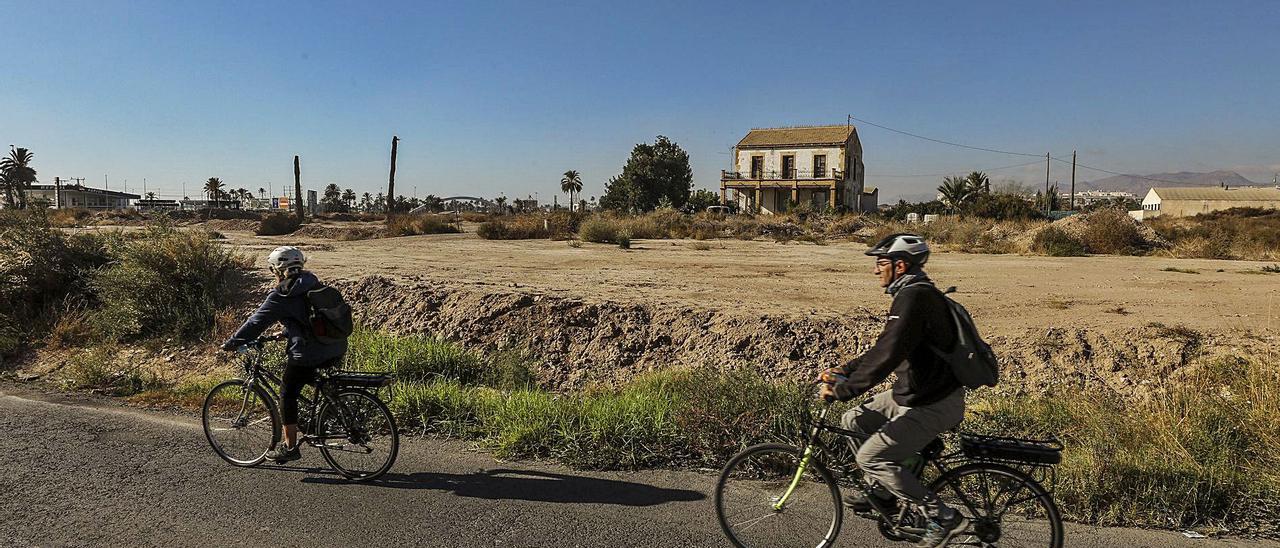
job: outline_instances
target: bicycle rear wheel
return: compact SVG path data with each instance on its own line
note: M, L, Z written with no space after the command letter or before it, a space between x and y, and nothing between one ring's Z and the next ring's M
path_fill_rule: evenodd
M1051 495L1035 480L1021 471L1000 464L980 462L966 465L949 471L934 482L931 487L945 503L965 515L971 522L967 533L959 535L950 542L955 546L982 546L1060 548L1063 544L1064 533L1060 515Z
M214 450L221 458L236 466L253 466L261 463L267 453L281 438L279 417L274 400L259 386L250 387L244 380L236 379L224 382L214 387L206 397L202 410L202 425L207 439Z
M379 477L391 468L398 454L398 430L389 409L374 395L361 390L346 389L338 393L336 399L340 406L327 402L320 412L317 430L320 438L320 451L327 462L343 476L354 481L367 481Z
M714 496L717 514L722 529L733 545L740 548L783 547L822 548L832 545L841 527L843 509L838 488L828 470L815 458L810 458L802 473L797 476L803 456L799 448L783 444L762 444L747 448L729 461L722 472L716 486Z

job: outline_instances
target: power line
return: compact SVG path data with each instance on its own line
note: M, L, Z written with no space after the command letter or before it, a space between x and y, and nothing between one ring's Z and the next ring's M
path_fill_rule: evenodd
M953 172L949 173L923 174L878 174L868 173L866 177L895 178L922 177L934 177L955 175L958 173ZM1010 165L976 170L979 171L995 171L1041 164L1039 159L1034 161Z
M1041 158L1042 154L1036 154L1008 151L983 147L968 145L929 137L889 127L848 115L848 119L858 121L862 123L897 133L937 143L974 150L1018 156Z
M1204 183L1192 181L1178 181L1168 180L1114 171L1078 163L1075 164L1079 167L1096 171L1113 175L1131 177L1144 180L1179 185L1191 185L1204 186ZM1071 164L1071 160L1066 160L1052 156L1052 160L1067 164Z

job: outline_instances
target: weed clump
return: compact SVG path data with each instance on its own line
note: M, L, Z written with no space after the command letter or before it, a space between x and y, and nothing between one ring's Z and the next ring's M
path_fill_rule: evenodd
M434 214L418 214L392 215L386 219L387 232L394 236L401 236L435 234L460 233L460 229L455 225Z
M1046 255L1058 257L1067 256L1085 256L1085 248L1083 243L1073 237L1063 230L1055 226L1047 226L1036 234L1031 246L1032 250Z

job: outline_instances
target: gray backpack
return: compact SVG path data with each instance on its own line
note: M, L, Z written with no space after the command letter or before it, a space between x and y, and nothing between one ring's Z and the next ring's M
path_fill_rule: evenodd
M956 291L954 285L945 291L939 290L946 302L957 329L957 342L949 352L933 347L933 351L951 366L952 372L959 382L968 388L975 389L985 386L996 386L999 378L999 368L996 356L989 345L980 336L970 315L964 307L947 295Z

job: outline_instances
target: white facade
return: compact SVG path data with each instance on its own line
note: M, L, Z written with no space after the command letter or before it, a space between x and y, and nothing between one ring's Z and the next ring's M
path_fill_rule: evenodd
M845 125L754 129L734 148L733 170L722 173L721 189L725 203L735 203L742 211L756 211L766 214L784 213L793 204L811 204L816 208L836 208L852 211L876 211L878 194L873 191L864 191L864 174L861 146L854 127Z

